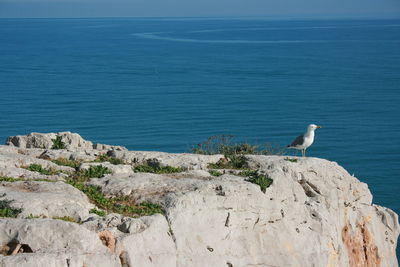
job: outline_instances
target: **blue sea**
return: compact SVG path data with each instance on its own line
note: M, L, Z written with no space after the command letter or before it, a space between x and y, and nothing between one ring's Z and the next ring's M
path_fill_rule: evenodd
M191 146L217 134L232 134L239 141L261 144L270 143L279 146L286 146L311 123L322 125L322 129L317 130L315 143L308 151L309 156L325 158L337 162L369 186L374 196L374 202L400 212L400 20L274 20L259 18L119 18L110 19L0 19L0 140L5 140L7 136L35 132L73 131L81 134L85 139L108 144L123 145L132 150L155 150L171 152L188 152Z

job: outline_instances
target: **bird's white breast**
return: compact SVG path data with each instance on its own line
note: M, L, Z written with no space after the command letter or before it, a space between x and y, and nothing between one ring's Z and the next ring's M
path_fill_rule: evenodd
M312 144L314 140L314 131L311 131L309 132L304 135L304 139L303 148L307 148L312 145Z

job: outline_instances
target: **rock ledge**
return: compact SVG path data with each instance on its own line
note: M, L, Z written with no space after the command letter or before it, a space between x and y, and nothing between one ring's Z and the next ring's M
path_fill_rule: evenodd
M6 267L23 266L107 267L114 266L200 266L282 266L351 266L398 266L396 248L399 231L398 216L391 209L372 204L372 196L366 184L361 182L336 163L316 158L295 158L294 162L278 156L246 155L248 167L273 179L272 185L263 193L258 185L249 182L244 178L226 170L224 174L217 177L210 175L207 165L220 161L222 155L177 154L158 152L128 151L125 147L94 144L75 133L63 132L9 137L4 146L0 146L0 176L15 179L3 178L0 182L0 200L11 200L11 207L22 210L15 218L0 217L0 266ZM110 212L103 217L90 212L95 206L83 192L65 182L75 168L60 166L50 160L61 159L82 161L79 169L86 170L95 165L104 165L112 171L101 178L91 178L86 184L99 187L104 195L110 197L126 197L139 203L145 201L161 205L166 213L133 218ZM132 168L140 164L180 167L186 171L176 174L155 174L134 172ZM56 170L55 174L45 175L26 169L31 163ZM121 160L122 165L94 162L101 154ZM52 140L61 135L66 149L52 150ZM59 219L66 217L76 222L67 222Z

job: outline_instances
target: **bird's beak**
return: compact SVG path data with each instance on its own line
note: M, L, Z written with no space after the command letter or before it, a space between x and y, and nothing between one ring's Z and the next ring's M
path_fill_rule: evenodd
M321 126L317 126L316 128L323 128Z

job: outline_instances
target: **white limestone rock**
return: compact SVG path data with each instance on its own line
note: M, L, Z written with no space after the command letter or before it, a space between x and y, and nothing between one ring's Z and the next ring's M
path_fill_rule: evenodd
M25 218L29 216L37 216L50 218L67 216L73 218L77 221L81 221L85 219L89 216L89 210L95 207L90 203L86 195L77 189L70 185L62 182L55 182L21 181L16 182L0 182L0 199L14 200L10 205L15 208L21 208L22 212L17 216L20 218Z
M43 267L50 266L113 266L121 266L118 256L110 252L108 248L103 244L97 234L86 229L78 224L66 222L60 220L42 219L0 219L0 248L14 248L17 244L21 245L25 252L10 256L1 256L0 259L1 266L39 266Z
M0 266L9 267L79 267L126 267L122 266L118 255L111 255L108 253L89 253L91 254L84 253L78 254L80 253L22 253L12 256L0 256Z
M148 216L135 220L139 222L134 225L132 221L129 229L131 230L130 235L125 235L117 239L117 250L120 254L125 256L125 260L128 264L128 266L140 266L144 267L149 266L159 267L170 266L178 266L177 259L176 248L167 222L164 216L160 215L154 215L152 216ZM136 231L131 231L133 227Z
M148 201L156 202L158 203L163 202L165 195L172 193L180 193L195 190L197 186L199 186L201 182L200 180L188 178L178 179L167 177L169 176L147 173L134 173L130 175L115 175L109 176L99 179L91 179L89 184L101 187L104 194L111 196L129 196L139 202Z
M6 145L13 146L20 148L30 148L51 149L53 145L53 140L58 136L62 136L62 141L65 145L65 149L70 150L116 150L121 151L126 149L125 147L100 144L94 144L90 141L84 140L79 134L68 132L50 133L31 133L27 135L22 135L12 136L8 137L6 141Z
M10 256L0 256L0 266L188 266L318 266L341 267L372 266L393 267L398 266L395 250L399 233L398 215L389 209L372 204L372 196L366 185L351 175L336 163L316 158L292 158L273 156L246 156L248 166L273 179L272 185L263 193L258 185L248 182L245 178L231 174L214 177L207 172L208 164L218 162L223 155L199 155L133 151L104 146L85 147L84 143L71 142L69 150L63 151L25 147L45 147L49 145L44 137L24 137L9 140L10 146L0 146L0 175L6 170L16 173L23 164L40 162L44 167L54 166L36 158L40 151L52 159L56 157L95 157L101 152L120 159L131 165L113 165L109 163L83 163L81 169L98 164L111 168L113 173L101 178L93 178L87 184L100 187L106 196L128 196L139 203L145 201L162 204L166 214L133 218L111 213L104 217L87 213L92 206L83 194L73 187L61 183L30 182L0 183L0 194L7 193L3 198L15 199L11 205L24 209L19 217L47 212L49 218L61 209L61 216L67 215L83 221L82 225L55 220L0 219L0 243L3 247L14 244L26 244L34 253L20 253ZM131 167L139 164L180 167L188 170L181 173L160 175L145 173L133 173Z
M121 164L115 165L108 162L93 162L89 163L82 163L79 168L80 170L85 169L89 169L91 165L92 166L97 166L102 165L100 166L107 167L112 173L112 175L129 175L134 173L134 172L131 165L125 165Z
M34 148L51 149L53 145L53 141L57 136L61 136L64 143L65 143L66 149L93 149L93 143L89 141L84 140L79 134L68 132L61 132L59 133L31 133L27 135L22 135L12 136L8 137L6 141L6 145L15 146L21 148Z
M114 157L119 158L130 164L134 165L143 164L147 164L155 166L165 166L180 167L184 169L191 170L196 170L207 169L208 164L213 163L217 163L224 155L202 155L198 154L178 153L152 152L154 151L118 151L114 150L107 153Z
M92 179L90 183L102 187L103 192L108 195L125 195L139 200L154 201L164 205L171 235L176 244L177 262L176 266L252 266L256 265L293 266L397 266L395 250L399 229L397 215L388 209L379 207L371 204L372 197L366 184L362 183L335 163L324 160L311 158L299 158L297 162L286 161L284 157L268 156L248 156L249 165L275 180L264 195L258 185L249 183L242 177L226 175L210 179L176 178L163 175L137 173L127 176L111 176L100 179ZM130 222L121 223L116 227L126 232L130 232ZM150 266L143 257L140 266ZM135 223L132 229L141 229L142 225Z
M70 173L74 171L74 169L66 166L60 166L48 160L38 159L38 158L18 153L11 153L3 150L0 154L0 176L13 177L22 177L30 179L38 179L59 180L63 180L68 175L65 173ZM53 169L61 172L57 174L45 175L25 169L32 164L37 164L41 166L46 169Z

